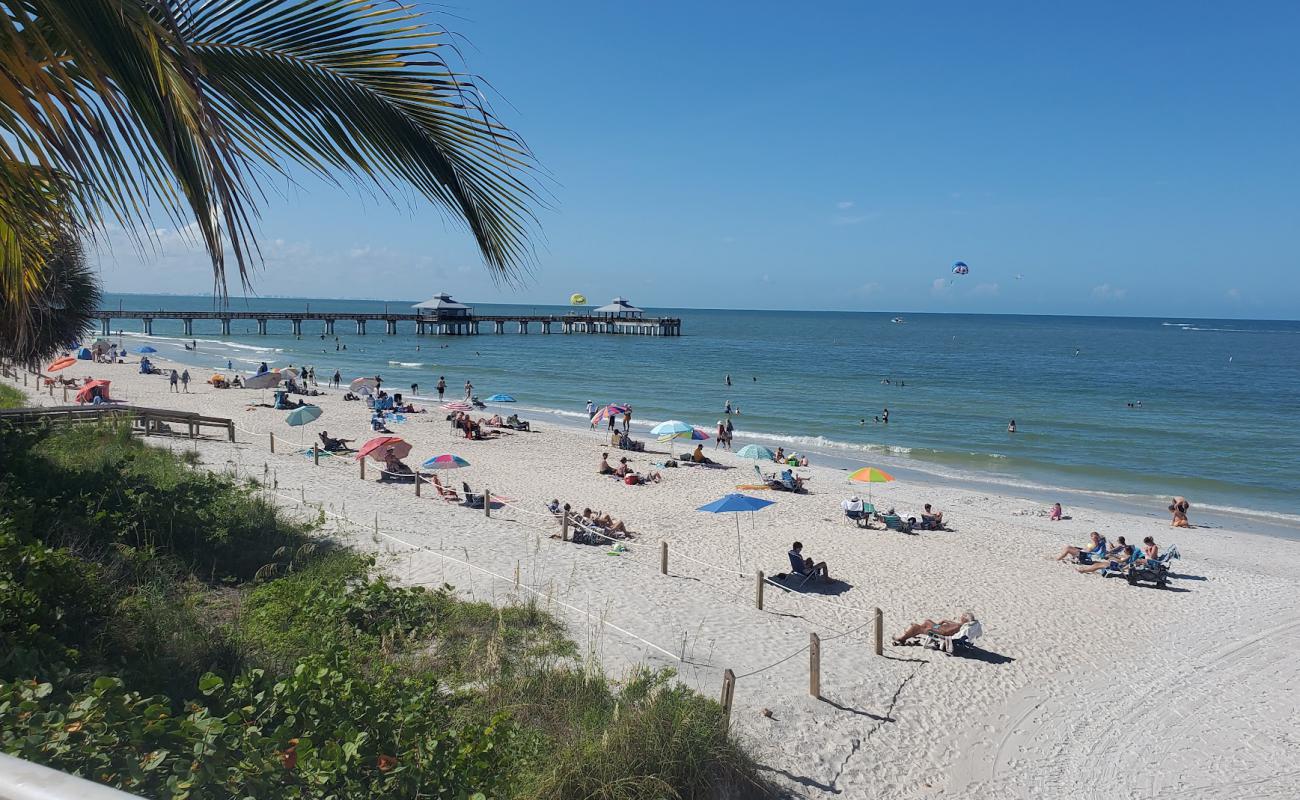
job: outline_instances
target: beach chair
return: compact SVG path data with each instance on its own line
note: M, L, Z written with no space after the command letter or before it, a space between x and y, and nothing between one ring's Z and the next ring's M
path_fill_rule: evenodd
M1108 568L1098 571L1102 577L1121 576L1125 574L1131 566L1143 557L1142 551L1135 547L1127 560L1116 569Z
M975 642L982 634L982 624L977 620L972 620L963 624L956 633L950 636L944 636L935 632L927 632L923 646L927 648L941 651L948 655L952 655L956 652L973 647Z
M789 551L787 555L791 566L791 573L789 577L797 578L801 579L794 588L799 590L810 580L815 576L816 572L805 572L805 566L802 558L793 551Z
M861 511L853 511L845 510L844 514L846 518L852 521L860 528L869 528L871 520L876 513L876 510L872 504L863 502Z
M754 464L753 468L760 482L767 484L776 479L775 473L771 474L767 474L763 473L758 464Z
M483 493L473 493L467 482L462 482L464 505L473 509L483 509L485 499Z
M431 475L431 481L439 497L445 501L451 503L460 503L460 498L455 489L451 487L443 485L437 475L438 474Z
M913 533L912 525L896 514L883 514L878 516L889 530L895 530L906 533Z

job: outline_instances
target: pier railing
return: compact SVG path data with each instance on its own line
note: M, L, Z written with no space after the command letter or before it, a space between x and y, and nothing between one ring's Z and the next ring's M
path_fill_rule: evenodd
M398 323L412 323L416 334L453 335L473 335L490 332L500 335L510 331L526 335L535 329L544 334L551 334L554 328L565 335L574 333L620 335L681 336L681 318L669 317L616 316L577 313L544 315L532 314L495 315L394 313L390 312L316 312L312 311L152 310L101 309L95 315L100 319L103 336L112 334L112 320L140 320L145 335L152 335L154 320L176 320L182 322L185 336L194 336L194 321L218 321L223 335L230 335L233 321L251 321L256 323L258 335L266 335L271 322L290 322L292 335L302 336L304 322L321 322L321 335L333 336L338 321L354 323L356 335L366 335L368 323L384 322L386 335L398 335Z

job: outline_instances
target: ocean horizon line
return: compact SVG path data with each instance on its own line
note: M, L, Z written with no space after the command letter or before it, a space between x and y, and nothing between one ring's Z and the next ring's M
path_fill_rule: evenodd
M1300 317L1206 316L1191 314L1059 314L1032 312L992 312L927 310L888 308L871 309L851 308L713 307L645 304L641 307L672 311L740 313L851 314L869 315L874 314L991 318L1019 317L1041 319L1148 320L1167 320L1172 319L1206 321L1278 322L1285 323L1300 322ZM287 300L311 302L354 302L408 304L413 305L426 298L318 297L280 294L228 297L227 302ZM470 305L510 306L514 307L583 308L597 305L575 306L561 302L523 302L499 300L481 300L453 295L458 300ZM139 297L171 297L210 300L218 300L217 295L208 293L119 291L105 288L104 295Z

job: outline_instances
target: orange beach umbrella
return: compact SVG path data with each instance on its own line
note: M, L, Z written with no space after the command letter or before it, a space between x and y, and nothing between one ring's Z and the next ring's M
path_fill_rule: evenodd
M404 458L410 454L412 448L411 444L399 437L393 436L380 436L367 441L358 451L355 458L359 460L368 456L377 461L383 461L388 447L393 447L397 458Z
M54 361L47 367L47 371L53 372L62 370L77 363L77 359L74 357L69 356L65 357L62 357Z

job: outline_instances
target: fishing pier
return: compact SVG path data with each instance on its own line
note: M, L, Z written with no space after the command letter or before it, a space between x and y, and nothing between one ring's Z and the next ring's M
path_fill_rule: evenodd
M665 317L646 317L643 310L633 306L623 298L616 298L611 304L587 311L553 315L519 314L497 315L477 315L472 307L456 302L446 293L414 306L414 311L405 313L377 312L372 313L295 311L230 310L192 311L102 309L95 313L100 318L103 335L111 335L114 320L141 320L144 334L152 335L155 320L179 320L185 336L194 336L195 321L218 321L222 336L230 336L233 321L255 321L258 335L267 335L271 322L289 322L292 335L303 336L305 322L319 322L321 335L334 336L337 322L353 323L356 336L367 335L367 325L384 323L386 336L399 335L399 324L410 323L416 335L477 335L481 333L515 334L543 333L661 336L681 336L681 319Z

